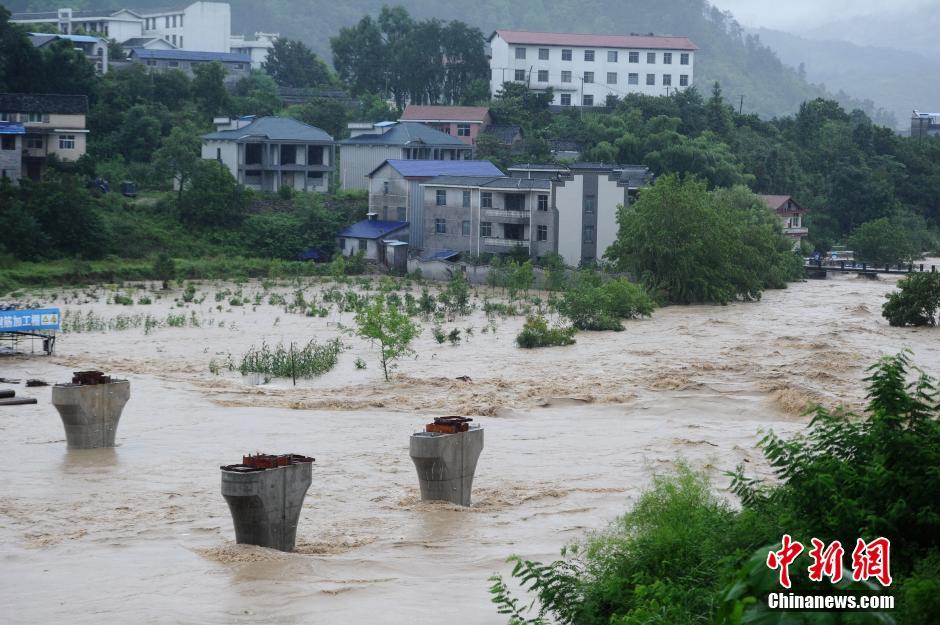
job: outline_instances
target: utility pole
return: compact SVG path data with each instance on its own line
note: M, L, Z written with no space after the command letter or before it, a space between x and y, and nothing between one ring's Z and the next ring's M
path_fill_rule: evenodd
M739 112L739 116L743 114L743 108L744 96L742 93L740 96Z

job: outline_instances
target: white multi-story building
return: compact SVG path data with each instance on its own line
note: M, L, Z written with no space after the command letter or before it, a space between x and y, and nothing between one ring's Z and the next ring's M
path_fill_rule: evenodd
M223 2L210 2L199 1L171 9L122 9L115 11L93 11L64 8L48 12L13 14L11 22L23 24L47 23L56 25L60 33L68 35L84 32L115 40L120 43L137 38L160 38L182 50L229 53L232 49L230 4Z
M693 85L694 52L698 49L687 37L598 35L496 30L490 37L491 93L497 94L505 82L520 82L535 90L554 89L553 105L568 106L604 106L609 95L620 98L632 92L654 96L668 95L678 89L685 89Z

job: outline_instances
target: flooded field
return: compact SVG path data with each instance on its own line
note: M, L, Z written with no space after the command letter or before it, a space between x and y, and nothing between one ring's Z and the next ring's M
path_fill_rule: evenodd
M767 292L758 303L665 308L617 333L580 333L572 347L520 351L513 342L523 317L487 317L480 309L487 289L479 289L473 314L442 323L443 330L462 329L460 344L437 344L428 321L416 345L417 358L402 361L390 384L384 381L374 347L348 335L336 368L318 379L250 384L228 366L254 345L328 340L340 336L339 324L352 325L353 314L330 307L322 318L285 310L300 287L306 300L321 302L327 284L197 284L191 302L176 305L182 291L132 293L134 302L147 295L154 303L125 306L109 303L119 291L70 289L44 293L42 303L60 306L78 332L61 334L55 357L0 358L0 377L65 382L74 370L94 368L131 380L131 398L121 420L115 449L68 452L48 388L17 388L17 394L38 397L39 404L0 408L6 477L0 496L0 604L11 623L414 623L501 624L487 594L487 576L505 571L508 554L551 560L563 546L605 526L627 508L655 472L668 470L681 460L711 470L719 487L728 483L721 473L744 461L760 471L760 454L753 448L763 429L791 433L805 426L805 402L861 404L864 369L878 357L908 347L917 366L940 374L940 329L891 329L880 315L880 306L896 279L870 280L846 276ZM237 545L217 469L255 451L303 453L317 458L293 554ZM486 442L477 470L472 508L420 502L407 437L436 414L468 414L485 428Z

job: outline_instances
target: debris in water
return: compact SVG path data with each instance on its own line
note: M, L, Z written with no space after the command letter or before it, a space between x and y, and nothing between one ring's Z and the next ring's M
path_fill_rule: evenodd
M37 379L28 379L25 385L28 387L41 387L50 386L47 382Z

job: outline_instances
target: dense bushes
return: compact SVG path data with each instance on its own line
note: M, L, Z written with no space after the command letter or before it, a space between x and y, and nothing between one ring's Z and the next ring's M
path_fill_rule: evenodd
M620 227L617 239L607 254L621 269L632 272L658 300L684 304L700 302L726 303L736 299L750 300L759 299L764 288L781 288L802 275L801 259L792 252L792 243L783 236L780 221L758 197L743 187L708 192L703 181L693 179L681 180L675 176L664 176L652 187L642 191L636 203L622 210L618 217Z
M621 278L604 282L598 274L585 271L579 275L576 284L564 292L558 304L558 311L571 320L574 327L580 330L624 330L620 320L650 316L655 306L643 287Z
M535 618L500 577L493 578L492 599L513 624L551 622L584 625L615 625L717 623L724 624L880 624L917 625L940 621L940 496L936 472L940 462L940 410L937 381L912 367L906 353L878 361L866 379L869 403L864 416L817 408L805 433L788 440L770 433L760 445L774 474L772 483L745 477L741 468L734 474L733 489L742 503L737 511L711 488L705 479L681 467L675 476L658 478L628 514L603 533L565 551L561 559L548 565L514 558L513 576L535 597ZM897 609L892 613L875 612L807 613L768 610L767 593L781 591L776 572L766 568L767 552L778 547L784 532L808 546L813 536L828 544L839 539L845 549L847 577L837 584L809 582L806 572L806 553L790 567L796 594L855 594L890 593L896 597ZM890 566L893 582L887 589L867 582L852 582L850 554L857 538L871 540L881 535L891 540Z
M904 227L890 220L886 216L865 223L857 227L852 233L848 240L850 248L854 251L855 257L858 261L879 265L893 264L912 261L914 250L910 235Z
M522 329L515 339L520 348L534 348L569 345L574 343L575 327L549 327L545 318L539 315L528 317Z
M940 307L940 273L924 273L910 274L898 282L898 290L886 295L888 301L882 305L882 314L892 326L933 326L937 324Z

